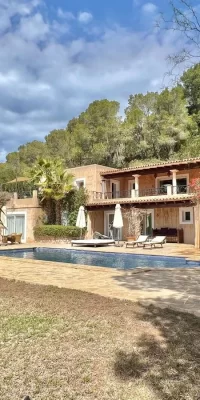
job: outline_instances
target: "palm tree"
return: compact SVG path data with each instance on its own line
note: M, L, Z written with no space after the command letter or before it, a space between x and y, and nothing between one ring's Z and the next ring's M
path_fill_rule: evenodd
M53 206L52 201L53 199L55 202L56 224L61 224L62 205L65 195L70 192L73 188L73 175L69 174L63 167L63 162L59 160L52 160L40 159L35 166L32 171L32 181L39 187L39 191L42 196L42 201L46 201L47 207L48 221L52 223Z

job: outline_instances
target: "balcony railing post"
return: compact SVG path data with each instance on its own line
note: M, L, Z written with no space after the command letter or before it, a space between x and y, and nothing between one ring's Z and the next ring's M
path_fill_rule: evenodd
M173 189L172 185L167 185L167 193L168 197L170 195L172 195L172 189Z
M135 175L132 176L135 178L135 197L139 197L139 179L140 175L137 174Z
M177 194L177 174L178 170L174 169L175 170L170 170L170 171L172 174L172 182L173 190L173 194Z

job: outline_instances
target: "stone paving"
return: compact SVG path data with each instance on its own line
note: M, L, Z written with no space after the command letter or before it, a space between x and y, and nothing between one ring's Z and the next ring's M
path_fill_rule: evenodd
M85 291L108 297L112 297L127 300L138 301L142 303L153 303L162 307L171 307L178 310L194 313L200 317L200 267L195 268L153 269L125 271L99 267L88 266L22 259L15 259L2 256L0 259L0 276L4 278L18 280L28 282L33 284L50 285ZM194 250L194 247L189 245L167 245L162 249L145 250L141 249L107 248L89 249L95 251L108 251L147 254L174 255L187 257L191 259L200 260L200 252ZM55 245L34 244L34 245L7 246L6 248L26 248L42 246L47 247L70 247L63 244Z

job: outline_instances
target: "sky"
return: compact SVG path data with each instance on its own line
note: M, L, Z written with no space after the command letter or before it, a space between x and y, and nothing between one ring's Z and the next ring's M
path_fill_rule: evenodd
M4 160L7 153L17 150L18 146L33 140L42 140L51 130L66 127L68 121L86 109L91 101L98 99L118 100L121 105L121 114L126 106L129 95L134 93L160 90L167 83L165 75L169 68L167 56L175 52L183 46L183 39L171 31L163 30L155 26L162 10L169 17L170 10L167 0L26 0L0 0L0 161Z

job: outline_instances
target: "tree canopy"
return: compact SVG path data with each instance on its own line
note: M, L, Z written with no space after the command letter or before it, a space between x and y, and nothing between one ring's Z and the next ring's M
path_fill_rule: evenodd
M185 71L179 81L173 88L166 88L160 92L153 92L133 94L129 96L127 107L124 111L124 115L120 116L120 104L116 101L111 101L106 99L93 101L78 117L71 119L64 129L55 129L46 136L44 142L35 140L19 147L17 151L8 154L6 163L0 165L1 173L1 183L6 182L19 176L29 176L33 166L40 157L53 160L57 159L61 160L66 168L96 163L113 167L123 167L131 164L154 160L166 160L176 158L198 156L200 152L200 64L197 64Z

